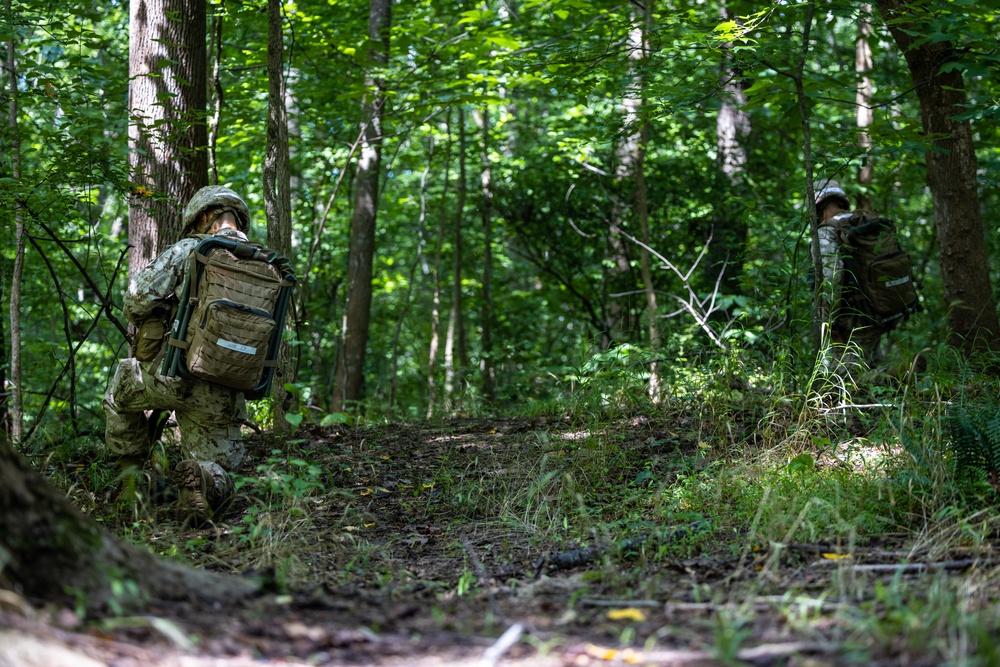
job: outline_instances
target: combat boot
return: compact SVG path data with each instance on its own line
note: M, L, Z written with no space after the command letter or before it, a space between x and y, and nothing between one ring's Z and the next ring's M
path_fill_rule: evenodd
M212 508L209 502L209 492L214 489L214 481L211 474L196 461L188 459L178 463L173 472L173 481L178 493L177 504L177 519L184 523L198 526L210 520L212 515Z

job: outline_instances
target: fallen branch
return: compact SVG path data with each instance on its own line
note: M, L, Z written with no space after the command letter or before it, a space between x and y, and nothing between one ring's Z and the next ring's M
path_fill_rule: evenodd
M518 641L523 633L525 628L522 623L516 623L511 626L497 639L495 643L486 650L480 662L480 667L496 667L499 661Z
M582 647L573 647L568 651L569 657L578 654L607 661L618 660L631 664L656 665L717 664L720 656L715 651L683 649L667 649L643 651L632 649L616 650L589 644ZM841 648L839 644L801 641L765 644L739 650L736 654L736 661L760 664L768 664L778 659L805 654L827 654L839 652Z
M989 566L994 565L996 561L977 559L963 559L953 561L922 563L880 564L860 564L852 566L852 571L859 572L884 573L918 573L930 571L942 571L965 570L975 566Z
M686 525L672 527L660 533L647 534L621 541L612 545L602 544L572 550L560 553L550 553L543 556L533 564L534 578L538 579L546 568L550 572L569 569L590 563L596 560L605 553L616 552L624 552L636 550L644 543L650 540L660 544L666 544L680 538L693 535L708 528L708 522L702 521L697 521Z

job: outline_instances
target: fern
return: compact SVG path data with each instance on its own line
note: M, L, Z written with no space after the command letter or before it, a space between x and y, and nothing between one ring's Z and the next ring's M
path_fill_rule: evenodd
M963 475L975 471L986 473L1000 473L1000 406L990 405L979 406L957 406L950 411L947 420L947 427L949 439L954 456L956 474Z

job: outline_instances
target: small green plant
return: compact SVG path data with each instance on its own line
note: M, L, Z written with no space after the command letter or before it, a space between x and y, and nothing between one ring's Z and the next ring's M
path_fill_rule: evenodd
M955 473L957 477L985 476L993 487L1000 492L1000 406L989 404L982 405L960 405L953 408L946 417L948 439L954 458Z
M459 596L464 596L471 592L477 580L476 574L469 569L465 569L459 578L456 589L456 594Z
M733 666L745 664L739 658L739 652L744 643L752 634L751 628L747 627L747 617L723 608L717 613L713 627L714 653L719 662L727 666Z

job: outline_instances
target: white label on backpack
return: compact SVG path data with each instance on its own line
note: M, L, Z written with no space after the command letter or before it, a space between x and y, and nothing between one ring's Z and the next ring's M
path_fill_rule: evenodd
M219 346L234 351L252 355L256 354L257 348L240 344L220 338L215 342Z
M885 287L892 287L904 284L910 281L910 277L906 277L900 278L895 280L887 281L886 280Z

